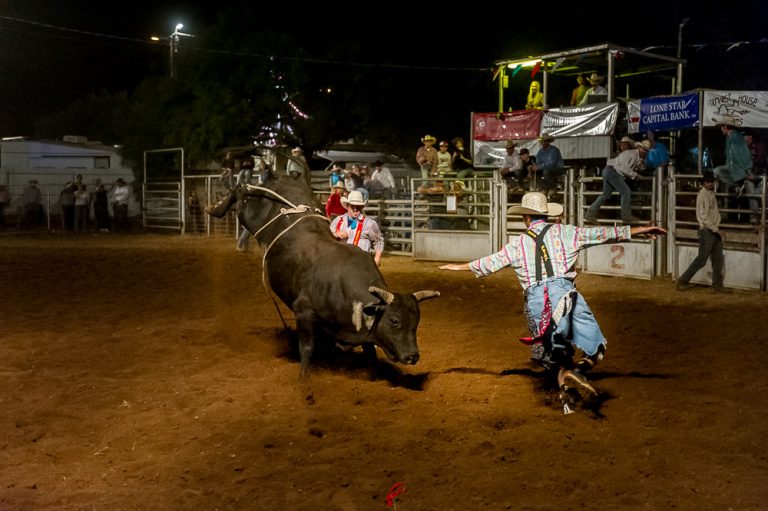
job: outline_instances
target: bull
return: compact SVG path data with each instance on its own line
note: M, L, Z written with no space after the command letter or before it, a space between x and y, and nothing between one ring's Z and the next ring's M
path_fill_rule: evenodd
M393 293L370 255L356 247L337 241L330 231L328 221L314 206L314 195L305 179L271 175L261 186L237 185L225 200L206 212L220 218L232 207L236 207L238 219L254 236L263 250L263 277L267 290L272 291L295 314L300 360L300 378L307 382L311 358L319 338L334 340L343 350L362 345L365 354L375 361L377 345L390 361L410 365L418 363L419 355L416 333L420 317L419 301L440 296L438 291L424 290L407 294Z

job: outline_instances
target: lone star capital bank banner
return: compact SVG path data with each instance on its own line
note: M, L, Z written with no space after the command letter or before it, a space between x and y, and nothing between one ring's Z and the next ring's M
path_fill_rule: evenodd
M668 131L694 127L698 125L699 115L699 101L697 91L677 96L654 97L640 100L639 124L638 128L639 132L649 131ZM630 112L630 123L632 115Z

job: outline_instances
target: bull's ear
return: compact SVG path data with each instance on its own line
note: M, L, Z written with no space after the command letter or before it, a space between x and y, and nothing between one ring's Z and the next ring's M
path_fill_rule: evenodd
M394 295L388 291L371 285L368 289L370 293L371 293L382 301L387 304L391 304L394 299Z
M414 298L418 301L427 300L425 299L435 298L440 296L440 292L432 290L422 290L413 293Z

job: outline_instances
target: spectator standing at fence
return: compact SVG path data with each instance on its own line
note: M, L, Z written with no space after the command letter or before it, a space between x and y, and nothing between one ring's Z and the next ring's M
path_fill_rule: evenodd
M565 169L565 165L559 149L550 143L556 138L544 132L538 139L541 145L540 149L536 155L536 162L531 168L535 171L541 171L541 176L542 190L549 200L558 191L558 182L564 173Z
M122 178L118 178L113 185L110 191L110 199L112 206L115 232L128 232L128 210L130 194L130 187Z
M596 390L586 379L585 373L601 360L605 351L606 341L589 307L574 285L576 274L574 267L579 252L588 247L606 243L627 241L638 235L656 236L666 234L665 230L654 226L632 227L628 226L585 228L564 224L548 222L548 218L556 218L563 214L563 205L548 202L543 193L529 192L524 195L520 206L511 207L509 213L522 215L527 231L516 237L496 253L467 263L442 265L440 269L459 271L471 271L478 277L487 276L508 266L514 270L524 291L524 310L532 337L520 340L532 346L531 358L538 361L553 374L557 374L557 384L564 394L571 388L578 391L584 397L596 396ZM584 355L574 366L574 356L578 351ZM572 412L564 399L564 413Z
M752 168L752 159L750 151L742 134L735 128L738 122L733 116L724 116L716 121L716 125L720 127L722 134L726 137L725 146L725 150L726 164L714 167L714 175L730 189L735 188L740 196L743 191L747 174Z
M762 190L763 178L766 174L768 167L768 144L757 135L753 130L744 132L744 138L750 151L752 162L752 169L747 174L745 183L747 193L751 195L758 194L762 194ZM761 221L762 217L760 206L761 201L756 198L750 198L749 202L752 215L750 220L752 224L757 224Z
M291 157L288 161L286 168L286 172L290 177L297 178L304 173L305 169L308 167L306 159L301 148L297 146L291 150Z
M475 169L472 164L472 159L464 146L464 139L460 137L455 137L451 142L453 146L453 151L451 154L451 168L456 174L456 179L463 179L467 177L471 177L475 175Z
M65 231L75 231L75 194L76 186L70 181L68 181L60 192L59 201L62 214L62 226Z
M610 198L614 190L620 194L621 221L626 224L636 222L640 220L631 214L631 190L626 180L634 180L639 176L639 172L645 168L645 157L650 146L650 141L637 142L635 148L624 150L614 158L608 160L602 172L603 184L602 194L596 198L590 206L585 216L585 222L596 223L599 211L603 203Z
M396 187L393 176L389 168L385 167L381 160L376 160L373 164L373 170L369 184L369 188L370 196L374 198L394 198Z
M103 232L108 233L110 226L110 219L108 209L109 200L107 191L100 178L94 179L94 185L96 186L96 190L93 195L93 210L97 232Z
M367 202L359 191L351 191L347 197L341 197L341 204L347 208L347 213L339 216L330 223L330 230L337 239L359 248L368 253L372 253L376 265L380 267L384 244L384 238L376 221L362 213Z
M665 144L657 140L652 132L648 131L646 135L646 139L650 144L650 148L647 153L646 162L646 168L651 175L655 175L658 168L662 167L666 168L668 166L670 159L669 151Z
M698 255L691 263L682 275L678 278L677 289L683 292L691 287L690 281L696 273L706 265L707 260L711 258L712 268L712 288L714 292L723 293L730 293L729 289L725 288L723 284L724 257L723 246L723 234L719 227L721 218L714 190L715 184L715 176L707 171L702 178L702 186L697 197L696 206L696 214L699 225L698 233L699 243Z
M436 141L435 137L428 134L422 138L423 146L418 149L416 156L416 162L420 167L422 179L426 179L432 177L436 174L437 160L437 152L433 146Z
M329 220L334 220L337 216L345 214L347 211L346 207L342 205L341 200L346 195L346 189L343 182L340 181L335 183L331 189L331 193L326 201L325 208L326 215Z
M44 211L42 201L42 194L38 186L38 181L33 179L28 182L28 186L23 189L22 196L22 206L24 213L26 222L28 226L36 228L41 224L44 216Z
M523 178L520 177L521 171L523 167L523 163L516 150L516 142L512 140L508 140L505 145L506 154L501 167L499 173L506 183L509 192L519 191L523 189Z
M448 176L452 171L451 164L452 156L449 150L449 142L445 140L440 142L437 154L437 165L436 167L438 176L442 178Z
M5 185L0 184L0 229L4 230L6 226L5 221L5 210L10 204L11 200L11 196Z
M80 234L86 233L88 229L88 222L90 202L90 195L86 188L85 184L80 183L74 193L74 207L75 211L74 216L74 221L75 233Z

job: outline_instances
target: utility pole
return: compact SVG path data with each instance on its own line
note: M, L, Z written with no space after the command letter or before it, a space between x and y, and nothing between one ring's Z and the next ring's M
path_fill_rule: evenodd
M175 79L177 75L175 58L175 54L178 53L179 41L180 36L189 37L194 37L194 35L186 33L180 32L183 27L183 23L178 23L175 27L175 29L173 33L169 35L169 58L170 78Z

